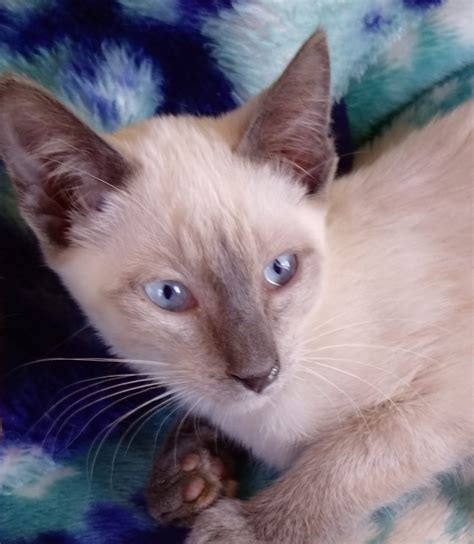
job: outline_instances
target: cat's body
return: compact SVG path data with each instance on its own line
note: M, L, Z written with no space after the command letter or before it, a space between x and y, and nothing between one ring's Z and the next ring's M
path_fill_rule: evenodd
M364 156L365 163L354 174L321 188L334 170L332 145L328 137L328 62L321 36L310 39L279 81L248 107L219 119L159 118L109 137L105 143L58 105L24 82L8 79L0 89L0 149L16 184L23 213L41 240L46 257L115 352L132 359L133 368L164 381L190 411L203 415L266 462L287 470L280 480L245 504L225 498L200 516L190 537L192 543L249 543L259 541L298 544L339 542L369 511L430 480L434 474L461 462L472 450L472 318L472 132L473 102L390 147L386 141ZM166 312L162 280L169 292L177 288L179 305ZM43 136L45 122L52 126L47 142Z
M461 432L472 423L473 321L472 273L473 255L473 206L474 142L472 138L474 107L472 101L446 118L434 121L427 127L410 135L396 146L379 155L380 142L371 153L377 157L374 161L365 153L368 165L360 165L355 173L329 185L325 264L320 306L306 326L303 351L308 350L321 363L339 368L345 374L309 362L304 364L344 390L330 392L334 407L327 407L328 399L317 392L326 383L302 370L294 372L299 378L276 399L276 405L263 407L260 412L248 414L229 414L226 419L226 431L240 440L268 462L281 466L292 456L294 444L310 436L317 439L323 423L330 428L337 427L339 420L355 410L346 393L361 410L385 402L384 396L398 403L412 402L421 409L436 396L432 417L440 416L439 425L448 424L439 434L446 436L459 425ZM209 413L216 425L221 415ZM386 402L388 411L395 408Z

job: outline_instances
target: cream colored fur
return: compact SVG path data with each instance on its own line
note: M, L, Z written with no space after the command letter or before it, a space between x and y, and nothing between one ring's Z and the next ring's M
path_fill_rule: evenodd
M472 312L472 186L473 156L472 123L474 108L472 101L446 117L436 121L390 148L385 141L374 146L375 157L353 174L330 184L325 228L320 201L302 200L302 192L264 166L259 169L232 155L226 144L212 131L214 122L185 119L156 119L110 140L127 156L142 164L142 169L129 196L116 195L114 206L122 213L110 214L110 221L96 225L97 243L91 231L77 231L85 246L64 253L52 264L97 326L122 356L159 360L163 348L152 335L168 319L186 335L186 323L137 303L129 296L124 278L138 284L153 276L176 277L176 269L162 268L163 256L187 266L190 282L201 255L188 233L192 230L204 246L208 240L211 262L213 241L211 231L214 224L250 245L263 238L268 259L298 242L302 232L324 253L321 290L313 312L304 317L290 339L283 334L280 345L285 355L281 379L268 394L237 409L238 399L225 405L206 397L206 387L199 373L189 376L185 393L189 406L202 397L196 409L264 460L281 468L293 462L294 455L311 443L334 448L330 462L338 466L339 483L357 494L361 514L430 479L435 472L448 468L472 450L473 411ZM367 447L374 447L373 457L380 460L380 477L356 457ZM342 500L333 506L345 516ZM183 345L182 358L194 360ZM320 454L310 454L321 463Z
M435 474L463 461L473 448L473 104L472 100L454 112L405 137L386 138L364 154L354 174L330 183L324 192L307 197L305 186L283 165L255 161L236 151L256 103L218 119L162 116L104 138L131 166L126 183L110 190L98 213L77 214L68 234L67 246L42 244L47 259L114 352L128 360L132 368L167 385L190 412L204 416L259 457L286 472L275 484L244 504L226 498L200 516L190 538L191 544L273 542L288 544L356 543L355 531L368 512L431 480ZM224 359L206 325L209 319L226 321L213 280L216 275L237 303L241 295L270 322L281 364L279 377L259 396L228 377ZM161 311L145 296L144 284L157 279L182 281L200 302L196 310L184 314ZM287 250L298 254L299 270L292 283L273 293L263 285L263 268ZM41 240L45 237L30 211L24 213ZM17 143L6 134L7 151Z

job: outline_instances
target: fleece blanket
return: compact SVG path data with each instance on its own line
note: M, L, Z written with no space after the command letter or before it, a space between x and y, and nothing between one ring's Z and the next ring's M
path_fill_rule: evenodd
M0 0L0 71L21 72L46 86L97 129L109 131L159 113L216 114L230 109L271 83L307 36L318 26L327 31L333 68L334 130L342 159L396 121L411 125L425 124L434 114L445 113L473 94L474 26L472 0ZM175 405L164 405L153 421L147 421L142 407L152 395L137 388L137 377L120 364L106 359L110 356L56 278L43 264L34 239L19 218L6 175L0 175L0 481L0 544L71 544L180 543L186 531L172 527L157 527L146 515L142 492L156 447L177 415ZM369 514L358 540L370 544L396 543L473 542L474 486L464 472L455 466L450 474L438 475L430 488L414 491L376 512ZM243 493L247 496L271 480L273 473L252 463L243 469Z

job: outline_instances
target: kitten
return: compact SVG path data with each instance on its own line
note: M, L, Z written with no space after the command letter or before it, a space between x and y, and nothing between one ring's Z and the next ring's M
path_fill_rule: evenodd
M0 152L14 181L22 213L39 239L46 258L115 353L132 359L133 368L166 384L188 410L201 415L267 463L286 471L279 480L247 502L223 497L196 518L189 543L351 543L350 531L373 509L424 483L472 452L472 166L472 101L448 116L409 136L379 156L376 147L356 173L331 184L336 161L329 133L329 60L324 36L318 32L306 42L277 82L243 108L219 118L159 117L110 135L97 135L47 93L22 79L7 76L0 84ZM208 446L185 435L178 475L159 471L151 485L178 489L180 500L156 507L156 517L179 518L182 502L198 500L203 489L222 492L219 482L232 480ZM213 503L202 499L191 515Z

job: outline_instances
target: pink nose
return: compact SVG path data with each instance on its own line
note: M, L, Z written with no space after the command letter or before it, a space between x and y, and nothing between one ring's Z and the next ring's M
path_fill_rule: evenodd
M270 371L260 375L242 376L235 374L232 375L235 379L239 381L247 388L257 393L260 393L277 378L280 368L279 362L277 360L270 370Z

